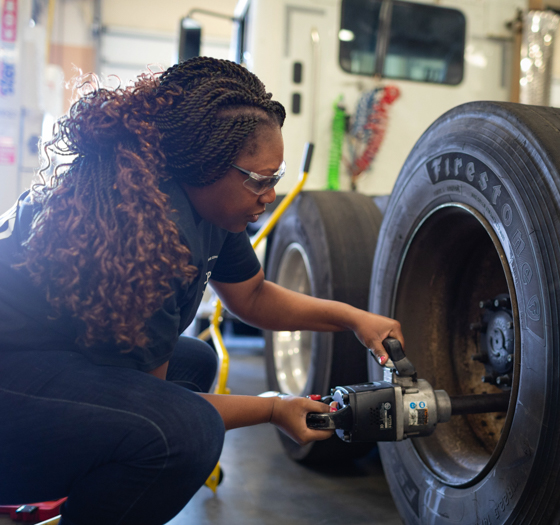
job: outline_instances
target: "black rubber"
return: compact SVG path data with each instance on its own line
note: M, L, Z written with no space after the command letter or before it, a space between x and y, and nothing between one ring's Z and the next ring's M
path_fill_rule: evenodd
M540 525L560 523L560 322L559 317L560 295L560 109L478 101L460 106L443 115L425 132L411 152L397 180L383 222L374 263L370 293L370 311L398 318L403 325L407 355L422 377L453 395L480 393L480 388L498 392L497 387L477 386L473 377L472 391L456 391L459 377L467 385L469 367L482 366L468 363L476 345L475 334L468 332L468 324L476 321L477 299L485 300L507 292L512 299L515 331L515 348L512 391L508 412L495 448L484 450L478 416L455 416L428 438L379 444L384 469L399 512L407 525L464 523L471 525L531 524ZM451 429L457 424L457 436L470 446L455 445L455 452L442 436ZM370 379L380 379L379 367L371 366Z
M397 362L401 360L406 358L404 352L400 343L397 339L391 338L387 338L382 343L390 358L393 362Z
M309 191L301 194L283 216L276 227L267 265L267 279L275 282L282 255L293 242L297 243L306 251L312 271L312 294L317 297L341 301L363 309L367 309L370 274L377 237L382 217L372 198L359 194L346 192ZM310 379L301 395L316 394L327 395L332 387L356 383L367 380L367 351L352 332L313 333ZM369 451L374 444L346 444L334 435L330 440L317 442L301 447L283 434L279 433L284 447L291 458L301 462L335 461L363 455ZM271 332L265 334L266 345L265 349L268 386L271 390L279 390L273 356Z

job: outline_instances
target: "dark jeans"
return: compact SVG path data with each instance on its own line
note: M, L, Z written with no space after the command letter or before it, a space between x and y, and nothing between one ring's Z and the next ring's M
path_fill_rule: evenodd
M163 381L148 374L130 369L94 365L79 353L67 351L34 351L0 352L0 504L17 504L52 500L69 496L62 510L61 525L152 525L165 523L180 511L203 484L219 459L224 437L224 425L217 411L193 391L209 391L216 372L216 354L207 344L192 338L180 338L168 370L168 381Z

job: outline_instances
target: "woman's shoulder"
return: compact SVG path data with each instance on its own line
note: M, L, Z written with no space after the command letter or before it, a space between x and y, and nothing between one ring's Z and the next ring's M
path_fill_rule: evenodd
M39 207L33 201L29 190L21 195L13 206L0 216L0 258L13 258L15 254L20 252L22 244L29 236L33 219Z

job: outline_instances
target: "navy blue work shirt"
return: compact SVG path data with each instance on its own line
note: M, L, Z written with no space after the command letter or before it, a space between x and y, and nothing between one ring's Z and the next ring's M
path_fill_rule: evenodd
M190 285L182 286L178 278L172 282L174 294L165 300L164 305L145 323L150 343L144 347L136 347L125 353L113 342L100 342L89 347L77 342L80 331L83 327L82 322L62 311L58 316L46 299L45 291L33 285L26 269L14 269L13 264L21 261L22 244L28 237L31 223L36 210L27 192L22 195L11 209L0 217L0 351L33 349L77 351L85 355L95 364L127 367L145 371L151 370L166 362L170 357L179 336L193 320L209 279L224 282L242 282L256 275L260 269L260 264L252 248L247 232L231 233L204 220L196 213L182 187L172 179L161 183L160 189L169 196L172 218L177 225L181 240L191 251L191 263L198 268L198 275Z

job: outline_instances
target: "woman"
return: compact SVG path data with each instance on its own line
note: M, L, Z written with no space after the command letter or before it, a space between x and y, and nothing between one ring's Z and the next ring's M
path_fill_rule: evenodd
M305 398L271 398L207 395L216 371L216 356L207 344L179 336L192 321L209 280L232 314L258 327L275 330L354 331L363 344L373 349L382 363L388 358L380 342L389 336L403 340L398 322L338 303L297 294L267 282L244 229L275 199L274 186L284 173L282 130L285 112L254 75L232 62L200 57L170 68L158 78L142 76L132 88L112 90L97 88L80 98L59 122L50 150L71 157L69 163L57 167L51 180L27 192L0 220L0 419L0 503L21 503L69 497L62 510L62 525L163 524L180 511L206 479L219 458L225 430L270 421L300 443L329 438L330 433L306 428L306 413L328 411L328 406Z

